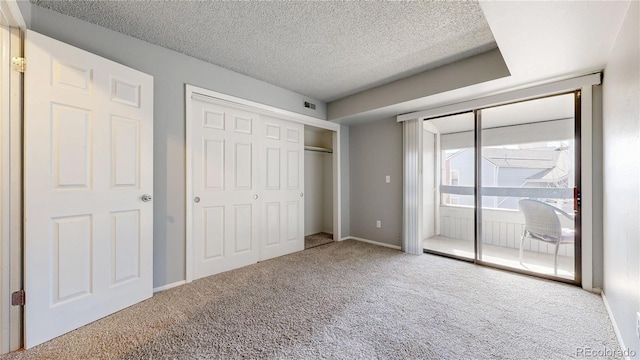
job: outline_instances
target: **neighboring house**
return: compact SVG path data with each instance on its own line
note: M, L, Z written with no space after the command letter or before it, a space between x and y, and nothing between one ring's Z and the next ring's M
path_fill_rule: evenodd
M563 188L572 187L570 177L572 167L570 147L562 146L560 147L544 147L519 149L490 147L483 148L482 155L482 187L531 188ZM443 185L474 187L474 153L472 149L462 149L446 157L444 161L444 172ZM510 209L517 209L519 197L483 196L483 207ZM463 205L474 206L473 196L444 194L443 203L451 205ZM544 199L556 203L570 203L572 200Z

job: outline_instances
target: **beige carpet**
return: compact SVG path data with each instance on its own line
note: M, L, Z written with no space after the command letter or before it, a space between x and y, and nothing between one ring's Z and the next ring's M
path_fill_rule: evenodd
M306 236L305 237L305 249L309 249L315 247L327 244L333 242L333 235L328 233L321 232L319 233Z
M318 247L203 279L157 294L151 299L25 352L14 353L1 359L223 359L243 358L290 359L328 358L345 359L499 359L541 359L572 358L580 348L620 351L611 325L600 297L573 286L537 279L430 255L416 256L369 244L349 240Z

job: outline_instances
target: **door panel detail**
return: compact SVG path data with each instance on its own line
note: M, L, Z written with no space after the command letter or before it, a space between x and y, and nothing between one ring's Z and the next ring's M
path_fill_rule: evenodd
M280 159L280 149L276 148L271 148L267 147L266 150L267 162L266 160L267 174L267 179L266 188L270 190L276 190L280 189L280 176L281 172Z
M67 303L91 293L92 289L91 283L92 257L92 223L90 214L56 219L53 220L53 251L52 276L53 282L52 291L53 306L63 302Z
M53 84L59 86L81 91L87 93L92 93L92 79L93 69L88 69L80 68L61 63L57 60L53 60L52 79Z
M53 186L57 189L87 189L91 187L92 148L92 132L91 111L52 103L52 124L51 128L52 146L52 152Z
M205 246L204 251L204 260L214 259L222 257L224 253L225 215L225 208L222 206L214 206L212 207L204 208L204 232L205 238L203 242Z
M207 189L212 190L224 190L224 183L225 171L224 167L225 151L225 140L215 140L205 140L205 148L204 152L205 156L204 160L205 168L205 180L204 182Z
M112 187L117 188L139 188L140 137L139 136L139 121L116 116L112 116L111 121L111 141L112 171Z
M119 79L115 78L111 78L111 100L117 102L135 107L140 107L140 85L136 84L132 84L126 81Z
M223 130L225 129L224 113L205 111L203 127L214 129Z
M113 284L117 285L126 281L139 278L140 274L140 214L139 210L133 210L129 211L115 212L111 214L112 220L112 228L111 232L113 239L112 261L113 277Z

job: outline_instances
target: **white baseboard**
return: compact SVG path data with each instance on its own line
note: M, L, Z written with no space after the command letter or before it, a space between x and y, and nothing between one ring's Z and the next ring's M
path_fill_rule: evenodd
M347 236L349 237L342 238L341 241L350 239L367 243L380 246L398 250L401 250L401 246L393 245L376 241L371 240L352 236Z
M185 282L187 281L183 280L181 281L180 281L169 284L154 288L153 291L153 293L155 293L170 289L187 283Z
M604 292L601 292L601 296L603 300L606 309L612 324L616 337L623 352L627 349L628 349L625 345L623 339L616 322L610 307L607 300ZM630 360L630 356L625 356L625 359Z

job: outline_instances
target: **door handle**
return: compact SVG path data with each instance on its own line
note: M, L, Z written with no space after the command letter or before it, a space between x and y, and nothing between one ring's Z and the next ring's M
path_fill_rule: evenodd
M253 197L254 200L257 200L259 196L257 195L259 194L254 194Z
M301 197L303 197L303 193L301 191L300 196Z
M193 201L196 203L199 203L200 202L200 198L199 197L195 197Z
M152 196L149 194L144 194L143 196L142 194L141 200L144 202L150 202L152 200Z

